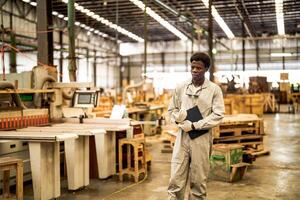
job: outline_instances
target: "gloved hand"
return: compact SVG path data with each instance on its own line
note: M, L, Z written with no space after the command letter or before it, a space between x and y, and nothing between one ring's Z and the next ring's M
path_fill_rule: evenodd
M184 121L178 125L184 132L188 132L192 130L192 122L188 120L186 120Z
M187 113L185 109L181 109L177 112L173 112L172 115L174 117L175 121L179 123L183 122L186 118L187 117Z

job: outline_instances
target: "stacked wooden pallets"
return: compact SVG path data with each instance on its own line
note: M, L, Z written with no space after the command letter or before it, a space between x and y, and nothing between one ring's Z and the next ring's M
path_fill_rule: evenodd
M249 147L253 149L263 150L263 140L264 134L263 119L259 118L254 114L239 114L235 115L226 115L223 119L220 125L212 129L213 132L214 144L238 144L242 145L245 149Z

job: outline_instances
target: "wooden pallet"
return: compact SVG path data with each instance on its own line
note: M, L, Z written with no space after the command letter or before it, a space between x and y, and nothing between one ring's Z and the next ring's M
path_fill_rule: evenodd
M232 136L253 135L260 135L264 134L264 132L263 119L259 118L255 115L251 114L239 114L237 115L229 115L225 116L220 125L212 129L213 137L216 138L223 138Z
M224 143L225 144L230 144L237 143L243 145L243 146L248 145L256 145L263 144L263 135L249 135L245 136L231 136L224 138L215 138L214 140L214 144Z

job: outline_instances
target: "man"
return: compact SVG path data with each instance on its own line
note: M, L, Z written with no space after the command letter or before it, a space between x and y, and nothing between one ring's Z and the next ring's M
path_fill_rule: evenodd
M179 85L175 90L168 109L172 121L177 124L180 130L177 136L173 152L171 164L171 176L168 190L169 200L184 200L185 187L189 176L190 184L189 200L200 199L206 199L206 184L209 171L209 158L211 153L212 143L212 139L211 128L219 124L224 114L224 103L221 89L217 85L205 78L205 72L207 72L210 66L210 58L206 53L198 52L191 56L190 60L191 64L191 69L192 79ZM187 120L187 110L196 106L197 106L202 115L203 119L192 123L191 121ZM197 130L196 136L191 138L189 132L192 130Z

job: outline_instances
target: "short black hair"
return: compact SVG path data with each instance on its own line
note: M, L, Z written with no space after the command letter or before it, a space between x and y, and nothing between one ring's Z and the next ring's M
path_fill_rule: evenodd
M191 57L190 60L191 64L193 61L202 61L204 63L205 67L205 68L209 68L211 63L211 60L209 55L203 52L196 52L198 53L194 53Z

